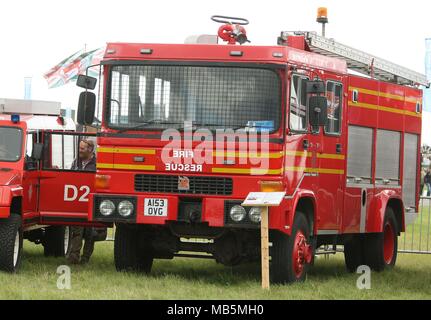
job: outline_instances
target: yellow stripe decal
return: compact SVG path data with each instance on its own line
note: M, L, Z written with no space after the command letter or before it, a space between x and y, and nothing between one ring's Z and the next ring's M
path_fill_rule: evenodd
M353 91L355 90L359 92L360 93L362 93L379 97L382 97L405 102L414 103L420 102L420 99L412 98L388 93L371 90L363 88L353 87L349 87L349 91Z
M387 107L364 103L355 103L351 101L350 100L348 106L351 107L356 107L374 110L384 111L387 112L399 114L421 118L423 116L419 113L417 113L410 111L402 110L394 108Z
M115 148L101 147L97 149L97 152L106 153L113 153L132 154L139 154L150 155L154 155L156 154L156 150L152 149L141 149L121 148Z
M227 173L238 174L259 175L267 175L265 174L272 175L278 175L283 173L283 169L261 169L253 168L249 169L243 168L212 168L212 172L215 173Z
M287 172L288 171L299 172L313 173L330 174L340 175L344 174L344 170L337 169L317 168L297 167L286 167Z
M340 175L344 174L344 170L336 169L319 168L317 170L318 173L327 174L331 174Z
M304 157L311 157L312 155L312 153L305 151L286 151L286 156Z
M331 154L321 153L323 154L317 153L317 158L326 159L340 160L344 160L345 158L345 156L344 155L336 154ZM305 157L312 157L312 153L311 152L301 151L286 151L286 156Z
M137 170L150 171L154 171L156 170L155 166L151 165L139 165L119 164L114 164L102 163L98 163L97 166L98 169L112 169L131 170Z
M212 156L221 157L226 157L247 158L264 158L277 159L282 158L283 154L282 152L259 153L247 152L238 152L230 151L226 152L222 151L214 151Z
M345 160L345 156L340 154L319 154L318 152L317 157L317 158L326 159L341 160Z

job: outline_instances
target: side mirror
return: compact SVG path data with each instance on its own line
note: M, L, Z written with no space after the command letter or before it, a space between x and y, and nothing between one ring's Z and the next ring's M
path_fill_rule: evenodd
M323 96L311 96L309 99L309 119L310 125L313 127L324 126L327 124L327 98Z
M317 80L313 80L315 81L307 81L306 84L306 90L307 94L324 94L325 92L325 84L323 81Z
M76 84L79 87L89 90L94 90L96 86L97 82L97 79L89 76L83 75L78 75L78 76Z
M94 93L90 92L82 92L80 95L79 99L77 116L77 120L78 124L83 125L92 125L92 124L94 120L96 104L96 96Z
M32 154L31 156L34 160L38 161L42 159L43 151L43 144L41 143L35 143L33 146L32 150Z

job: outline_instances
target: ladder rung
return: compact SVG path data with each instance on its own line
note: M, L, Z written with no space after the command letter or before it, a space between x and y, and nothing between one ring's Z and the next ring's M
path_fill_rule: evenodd
M326 38L318 35L314 32L305 32L297 31L292 33L298 35L303 35L307 44L311 51L325 56L342 59L346 61L348 68L369 76L373 66L374 78L381 80L393 82L401 84L412 85L420 85L429 86L429 83L425 75L386 60L337 42L335 40ZM287 39L290 33L291 32L283 32L282 37Z

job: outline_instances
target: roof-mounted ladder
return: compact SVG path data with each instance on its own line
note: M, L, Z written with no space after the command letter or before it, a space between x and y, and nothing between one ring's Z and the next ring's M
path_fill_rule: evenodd
M287 42L289 36L303 36L306 46L306 50L326 56L342 59L346 61L349 69L369 76L376 79L406 85L414 86L421 85L429 87L429 83L425 75L408 69L399 65L378 57L372 55L357 49L339 43L334 40L320 36L315 32L305 32L299 31L291 32L287 31L281 33L281 39L283 43Z

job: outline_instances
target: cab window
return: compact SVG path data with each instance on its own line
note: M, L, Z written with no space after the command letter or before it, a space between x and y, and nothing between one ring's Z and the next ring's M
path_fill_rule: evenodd
M12 127L0 127L0 162L15 162L19 161L21 157L21 153L23 134L22 130L18 128Z
M36 132L29 132L31 133L27 133L26 143L25 162L24 161L25 170L31 171L32 170L37 170L39 162L35 159L33 157L33 148L35 143L39 143L39 134Z
M43 170L77 171L83 172L85 171L92 172L96 172L96 138L94 134L74 133L45 133L44 145Z
M342 84L331 81L328 81L326 87L326 93L328 105L327 111L328 119L327 125L325 127L325 133L330 134L340 134L341 130L341 118L342 112L341 114L342 104Z
M306 81L308 78L301 76L297 75L293 75L291 80L290 101L290 115L289 126L292 131L307 131L308 125L307 98L306 89Z

